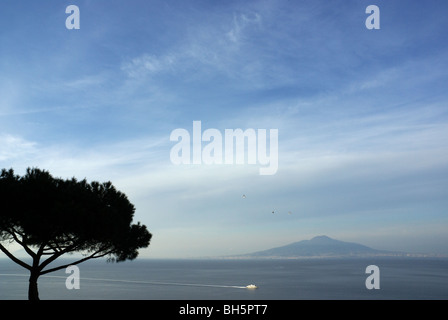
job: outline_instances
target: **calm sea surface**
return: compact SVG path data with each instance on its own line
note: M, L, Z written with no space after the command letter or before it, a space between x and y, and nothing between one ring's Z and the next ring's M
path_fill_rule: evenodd
M318 259L296 260L169 260L137 259L136 261L116 264L103 261L88 261L79 265L80 273L80 290L67 290L65 283L68 275L64 270L39 278L39 291L41 299L113 299L202 300L257 300L340 299L448 299L448 259L416 258L365 258L361 259ZM28 281L27 271L7 259L0 259L0 299L27 299ZM380 271L380 289L367 289L365 283L368 276L365 272L367 265L377 265ZM250 284L256 284L258 289L250 290L243 287Z

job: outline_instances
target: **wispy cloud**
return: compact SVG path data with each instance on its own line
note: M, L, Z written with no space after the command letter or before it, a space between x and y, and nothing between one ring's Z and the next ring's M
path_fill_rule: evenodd
M37 151L37 143L28 141L20 137L7 134L0 134L0 146L1 144L0 153L0 162L11 163L19 161L23 158L29 157L35 155Z
M237 77L245 78L253 69L255 64L251 66L245 66L254 56L254 51L244 53L240 47L244 43L249 43L253 41L251 35L255 32L260 33L262 28L262 19L260 14L255 12L237 13L226 13L216 16L216 22L205 29L200 22L187 27L190 31L188 36L168 51L156 54L147 52L123 62L122 69L127 76L135 78L152 77L167 75L177 76L186 81L203 79L207 79L216 73L226 77Z
M260 14L253 12L255 13L248 13L234 14L233 19L233 24L231 29L226 34L229 40L234 43L237 44L241 41L244 36L245 29L256 26L261 27L262 21Z
M147 54L143 54L143 55L132 59L132 60L123 64L122 69L129 77L136 78L149 75L156 75L159 73L168 72L172 72L177 62L178 58L173 55L167 55L162 57L158 57L151 55Z

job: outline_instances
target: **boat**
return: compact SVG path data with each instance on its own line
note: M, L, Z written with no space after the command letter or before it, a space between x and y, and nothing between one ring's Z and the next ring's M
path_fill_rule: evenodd
M248 289L257 289L258 287L256 285L252 284L248 285L245 287Z

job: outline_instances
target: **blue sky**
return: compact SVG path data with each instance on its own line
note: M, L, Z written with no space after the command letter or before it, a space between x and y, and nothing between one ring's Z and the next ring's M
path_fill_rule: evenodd
M0 168L13 168L21 175L27 167L40 167L59 177L109 181L126 194L137 209L135 219L145 224L154 236L150 248L141 252L144 257L189 257L246 253L278 246L324 234L342 240L359 242L380 249L422 252L448 253L448 45L445 39L448 28L446 1L180 1L81 1L5 1L0 4ZM258 175L259 165L174 165L170 160L170 132L179 127L191 132L194 120L201 121L203 129L278 129L279 165L276 175ZM380 10L380 30L368 30L365 26L366 6L376 4ZM65 8L76 4L80 10L80 30L67 30Z

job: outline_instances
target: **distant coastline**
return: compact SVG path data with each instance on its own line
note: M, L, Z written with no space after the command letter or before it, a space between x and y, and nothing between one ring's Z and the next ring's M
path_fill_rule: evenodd
M287 257L281 256L266 256L262 257L249 255L231 255L227 256L205 257L200 259L211 259L246 260L244 259L251 260L297 260L304 259L302 260L310 259L308 260L316 259L314 260L323 259L343 259L366 258L406 258L435 258L448 259L448 255L442 254L435 254L413 253L399 253L389 254L383 253L385 254L359 255L332 255L322 256L324 255L316 256L291 256Z
M308 259L351 258L393 257L422 258L448 258L448 255L444 254L420 253L414 253L394 251L379 250L368 247L361 244L336 240L324 235L325 236L317 236L309 240L304 240L283 246L255 252L251 253L236 255L221 256L220 259Z

